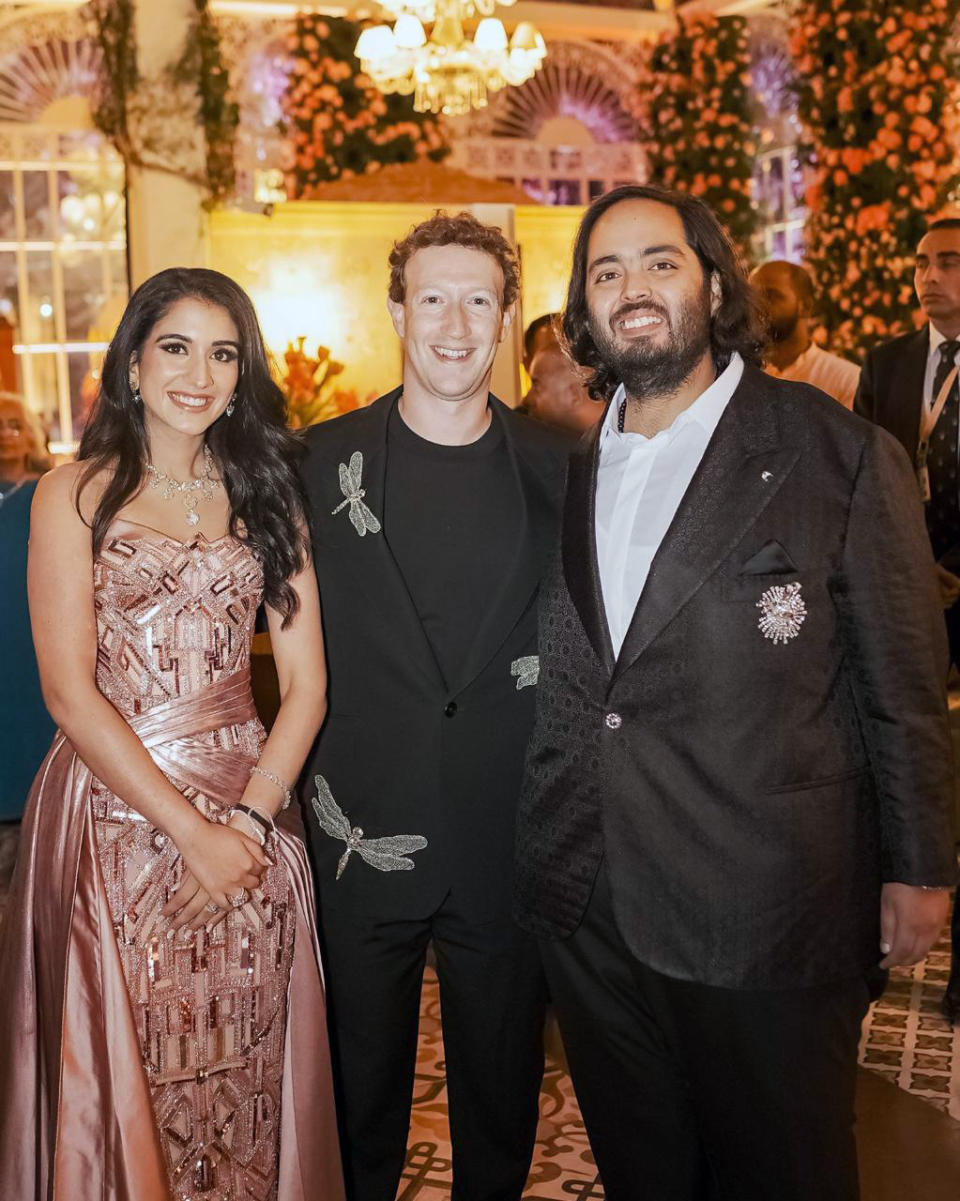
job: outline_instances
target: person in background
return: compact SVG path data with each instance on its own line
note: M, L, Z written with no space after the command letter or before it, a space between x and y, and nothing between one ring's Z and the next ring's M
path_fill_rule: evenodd
M44 705L31 635L27 602L26 575L31 503L39 476L48 468L42 426L18 395L0 391L0 658L4 675L0 698L0 894L6 889L13 867L22 813L31 782L52 741L55 727Z
M581 434L591 428L603 414L604 406L591 398L576 366L555 339L541 340L541 344L535 353L530 366L531 386L524 400L527 414L547 425Z
M772 260L755 269L749 280L759 294L766 318L770 342L766 350L765 370L776 378L812 384L825 392L847 408L852 408L859 378L859 368L854 364L817 346L812 340L810 328L815 307L815 295L811 277L803 267L785 260Z
M526 328L523 339L523 364L528 376L531 375L533 360L537 352L541 349L558 342L557 323L560 314L548 313L537 317Z
M960 384L956 375L960 361L960 217L933 221L917 246L914 275L915 292L927 321L920 329L876 346L866 354L854 411L885 428L900 441L918 472L918 485L925 502L926 524L937 566L952 664L960 668L960 511L958 457L960 450ZM943 1013L952 1024L960 1024L960 906L955 895L951 930L952 966L942 1005Z

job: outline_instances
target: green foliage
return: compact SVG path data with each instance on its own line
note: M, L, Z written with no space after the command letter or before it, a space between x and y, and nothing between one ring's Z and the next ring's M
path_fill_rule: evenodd
M196 14L194 27L188 34L183 54L174 71L176 80L193 84L198 92L201 119L206 139L206 175L211 202L221 201L233 193L236 181L235 154L236 131L239 124L239 108L230 98L230 78L222 59L219 34L215 22L210 14L208 0L194 0Z
M95 124L115 144L123 155L129 151L130 142L127 118L129 102L139 83L134 23L135 15L133 0L90 0L90 12L93 22L95 40L102 54L103 72L99 91L93 113Z

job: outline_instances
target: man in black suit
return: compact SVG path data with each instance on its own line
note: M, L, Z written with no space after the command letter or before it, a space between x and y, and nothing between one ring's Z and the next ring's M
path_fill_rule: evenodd
M579 231L563 327L575 360L593 369L596 394L610 401L605 419L571 460L560 557L543 586L537 716L519 814L516 909L523 925L538 934L574 1081L608 1201L688 1201L705 1193L739 1201L848 1201L858 1196L852 1100L859 1029L878 969L922 958L942 925L952 878L952 781L943 669L947 649L912 470L894 441L808 385L775 380L760 371L752 296L717 220L697 199L653 188L627 185L594 202Z
M960 668L960 493L957 458L960 451L960 387L955 370L960 360L960 218L947 218L933 222L917 247L914 277L915 292L928 322L920 330L872 348L866 355L854 411L886 428L900 441L921 474L925 460L928 488L923 488L927 528L937 566L952 663ZM952 968L942 1003L943 1012L951 1023L960 1023L960 907L955 896L952 924ZM941 405L936 405L943 388L948 389Z
M311 765L324 817L312 830L349 1201L393 1201L402 1172L414 1076L420 991L428 944L433 943L439 980L456 1198L462 1201L514 1201L521 1196L533 1151L541 1074L544 985L536 942L513 925L510 914L515 816L536 692L536 596L545 559L556 539L568 448L562 437L512 412L488 392L495 355L513 317L518 281L517 261L501 232L464 215L435 217L414 229L391 253L390 313L404 349L403 386L364 409L311 429L304 476L312 510L314 555L322 596L330 682L330 714Z

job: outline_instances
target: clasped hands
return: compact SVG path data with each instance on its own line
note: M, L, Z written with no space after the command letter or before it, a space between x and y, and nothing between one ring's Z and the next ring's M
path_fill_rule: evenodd
M205 926L211 928L221 921L235 904L237 896L258 887L264 872L271 862L265 851L258 843L235 824L237 816L225 825L204 818L198 814L199 821L193 825L189 834L177 844L185 869L177 892L169 898L162 910L163 916L171 919L168 937L175 937L177 932L185 927L195 931Z

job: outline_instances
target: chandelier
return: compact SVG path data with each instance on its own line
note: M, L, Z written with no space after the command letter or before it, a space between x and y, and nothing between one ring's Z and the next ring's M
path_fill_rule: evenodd
M486 105L488 92L525 83L539 68L547 54L543 38L530 22L520 22L509 40L501 20L492 16L498 0L382 0L383 7L397 17L393 29L384 23L364 29L355 48L363 70L382 92L414 96L414 110L456 116ZM472 40L464 32L464 21L476 15L481 17ZM423 23L433 24L428 38ZM516 0L500 0L507 6Z

